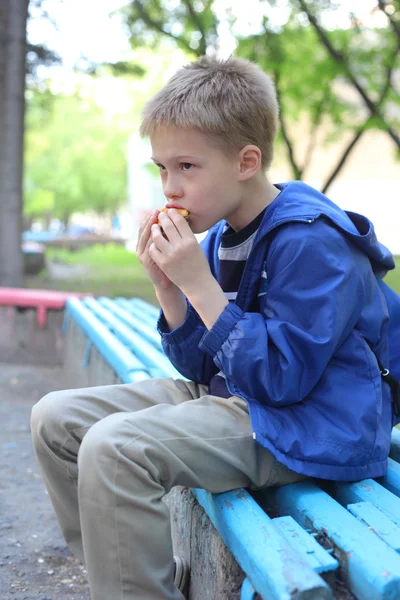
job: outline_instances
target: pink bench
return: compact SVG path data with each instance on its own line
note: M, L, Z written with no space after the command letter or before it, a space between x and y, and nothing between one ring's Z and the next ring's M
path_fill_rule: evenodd
M47 312L49 309L56 310L63 310L67 299L71 297L76 297L81 298L92 294L88 293L77 293L18 288L12 288L0 287L0 305L4 305L27 308L36 308L36 319L40 328L44 328L47 321Z

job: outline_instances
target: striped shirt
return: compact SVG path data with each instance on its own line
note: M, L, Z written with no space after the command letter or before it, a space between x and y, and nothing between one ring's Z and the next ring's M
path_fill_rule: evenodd
M249 256L259 227L263 218L265 210L265 208L257 217L242 230L236 232L227 224L221 237L221 242L218 251L219 264L218 281L226 297L231 302L235 302L246 262ZM221 397L227 398L231 396L226 385L226 379L224 373L221 371L211 379L209 386L209 394Z

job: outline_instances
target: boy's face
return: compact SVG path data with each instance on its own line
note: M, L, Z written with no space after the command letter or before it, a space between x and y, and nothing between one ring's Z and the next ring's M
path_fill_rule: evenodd
M222 219L230 220L238 209L240 204L240 192L238 180L239 167L240 163L239 158L229 157L212 145L206 135L194 129L159 128L151 138L152 152L152 159L159 166L164 193L167 199L166 206L172 204L179 208L185 208L191 212L190 225L193 233L201 233L207 230Z

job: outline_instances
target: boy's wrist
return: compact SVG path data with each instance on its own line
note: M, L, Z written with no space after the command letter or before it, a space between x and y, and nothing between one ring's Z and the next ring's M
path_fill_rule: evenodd
M197 288L194 292L189 291L184 293L206 326L209 331L222 313L229 302L226 298L219 284L212 275L210 280L197 286Z
M161 305L161 300L163 299L167 299L175 297L183 296L183 294L181 290L174 284L173 284L167 288L166 287L162 287L154 286L156 295L158 300Z
M167 289L163 288L155 288L157 298L163 312L167 324L170 331L172 331L181 325L185 321L187 313L187 304L185 296L177 286L173 285Z

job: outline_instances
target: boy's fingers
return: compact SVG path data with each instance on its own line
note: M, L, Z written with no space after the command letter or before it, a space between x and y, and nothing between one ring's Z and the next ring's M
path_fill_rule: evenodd
M151 237L153 242L154 242L158 249L162 248L167 242L162 233L160 226L156 223L151 225Z
M153 242L151 235L150 235L148 239L145 247L144 252L147 253L149 252L149 249L151 245Z
M154 212L144 218L140 225L138 235L138 240L136 250L136 254L141 254L145 248L151 232L151 226L156 222L157 216L157 211L152 211Z
M143 250L143 246L145 242L143 234L144 230L149 219L149 217L147 217L141 222L138 233L138 238L136 248L136 254L141 254Z
M170 209L170 210L168 215L175 226L175 228L179 234L181 234L185 232L191 232L191 229L188 220L181 215L178 210L174 209Z
M180 237L179 232L176 225L174 221L169 214L161 213L160 216L160 223L163 230L166 236L171 243L178 241ZM177 215L181 218L179 214Z

